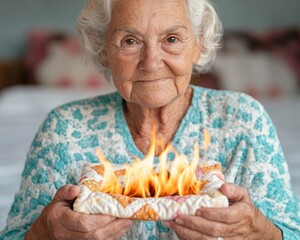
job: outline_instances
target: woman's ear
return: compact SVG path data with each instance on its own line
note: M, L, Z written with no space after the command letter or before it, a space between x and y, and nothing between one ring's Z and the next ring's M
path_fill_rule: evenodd
M108 59L107 52L105 49L102 49L101 53L100 62L105 68L109 68L110 66Z

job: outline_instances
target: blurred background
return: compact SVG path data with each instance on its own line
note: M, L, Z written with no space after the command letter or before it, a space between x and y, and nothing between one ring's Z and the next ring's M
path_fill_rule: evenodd
M86 2L82 0L0 0L0 187L0 230L4 227L7 214L15 193L19 188L21 172L24 166L27 152L34 135L48 112L56 106L69 101L114 91L114 86L106 81L94 68L84 63L84 55L77 38L74 26L77 17ZM219 52L215 63L210 73L194 76L192 80L194 84L217 89L225 89L245 92L258 99L265 107L274 122L288 162L292 177L292 181L296 194L300 199L300 51L300 0L294 0L213 0L223 24L225 30L223 47Z

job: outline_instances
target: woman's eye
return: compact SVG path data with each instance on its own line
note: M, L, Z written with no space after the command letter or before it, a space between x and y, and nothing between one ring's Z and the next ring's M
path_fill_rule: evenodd
M137 42L133 39L131 38L130 38L125 40L126 45L130 45L128 46L133 45Z
M178 39L176 39L178 38L173 36L168 38L167 37L167 42L170 43L176 43Z

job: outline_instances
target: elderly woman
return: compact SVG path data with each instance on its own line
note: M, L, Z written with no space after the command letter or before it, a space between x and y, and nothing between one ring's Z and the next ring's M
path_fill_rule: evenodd
M299 203L292 191L287 165L272 122L260 104L244 94L206 89L189 85L192 72L206 70L212 62L221 37L221 27L215 12L208 0L90 0L79 18L77 26L87 51L102 72L113 80L118 91L112 94L70 103L54 109L47 117L36 136L30 149L23 175L22 183L9 214L7 227L1 234L1 239L93 239L203 239L273 239L300 239ZM142 159L150 146L151 130L154 124L157 128L157 136L166 144L171 143L177 151L191 157L193 147L196 142L203 142L203 129L208 129L212 137L212 143L206 154L208 159L214 159L222 164L227 183L220 188L230 201L229 208L200 208L194 216L179 215L174 221L162 222L133 221L126 219L118 219L109 216L80 214L72 211L72 204L79 193L78 182L83 164L87 162L97 162L96 149L100 147L111 162L117 164L132 163L134 155Z

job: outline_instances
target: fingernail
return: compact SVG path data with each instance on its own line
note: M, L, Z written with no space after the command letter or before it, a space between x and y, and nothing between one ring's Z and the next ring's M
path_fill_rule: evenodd
M234 192L234 185L230 184L227 184L226 186L228 191L229 191L230 194L233 190Z
M201 216L201 211L199 210L196 211L196 216Z
M184 223L182 219L180 219L176 218L175 221L176 224L180 225L184 225Z

